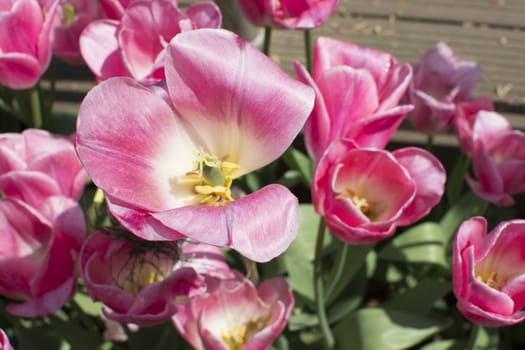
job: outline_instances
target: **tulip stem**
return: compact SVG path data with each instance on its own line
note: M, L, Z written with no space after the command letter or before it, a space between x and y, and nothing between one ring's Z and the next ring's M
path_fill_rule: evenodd
M471 331L469 340L467 345L466 350L471 350L475 349L478 336L479 335L481 326L477 324L473 324L473 327Z
M324 239L326 228L326 226L323 218L321 218L319 224L317 236L314 264L314 288L317 311L320 327L325 343L325 349L332 349L334 345L334 339L327 319L324 301L323 290L322 268L323 246Z
M264 30L264 34L263 51L264 54L269 57L270 48L271 40L271 35L272 31L271 27L267 26L266 26Z
M41 110L40 98L38 86L35 85L35 86L31 88L29 92L32 116L32 127L35 128L42 128L43 124Z
M250 259L246 258L247 257L242 256L243 261L246 271L246 277L254 283L254 286L258 284L260 279L259 276L256 263Z
M325 302L329 302L328 301L332 295L332 294L335 290L336 286L342 275L345 267L347 254L349 249L349 244L343 243L342 246L341 255L340 255L335 274L330 284L325 293L324 298Z
M309 73L312 74L312 53L313 55L312 46L312 34L311 30L307 29L305 30L304 31L304 46L305 50L306 66Z
M434 136L431 134L430 133L427 137L426 150L432 153L433 148L434 144Z

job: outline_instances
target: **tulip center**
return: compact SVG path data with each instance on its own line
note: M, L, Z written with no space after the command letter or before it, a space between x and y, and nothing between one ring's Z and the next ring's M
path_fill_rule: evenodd
M197 158L194 162L194 167L192 171L188 172L183 176L185 181L189 182L193 189L193 193L198 197L197 204L205 204L213 206L219 206L224 205L233 200L231 193L231 186L233 179L232 174L241 167L238 164L226 161L221 161L211 155L201 152L197 152Z
M122 262L122 255L117 258L122 263L114 263L110 264L111 274L115 284L132 296L137 296L142 289L151 284L163 281L173 270L175 265L178 260L179 252L176 244L165 244L161 246L147 248L149 247L135 247L126 252L127 258ZM117 257L112 256L112 259Z
M356 193L350 188L345 188L342 193L341 193L335 198L344 199L349 199L353 204L359 210L372 221L376 217L376 213L373 211L374 207L372 203L368 201L365 197Z
M75 19L77 15L75 7L70 3L66 3L63 7L63 23L66 25L70 25Z
M231 350L242 350L246 342L255 334L261 330L265 327L265 323L264 319L260 319L254 320L253 319L239 327L235 329L227 331L222 331L220 336L221 338Z
M479 281L484 283L490 287L494 289L499 290L505 286L508 281L508 279L506 276L502 276L498 275L495 271L489 271L491 272L486 272L478 274L476 274L476 279Z

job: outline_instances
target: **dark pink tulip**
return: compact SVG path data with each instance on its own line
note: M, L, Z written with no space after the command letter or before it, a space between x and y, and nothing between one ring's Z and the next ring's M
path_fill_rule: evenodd
M123 15L126 8L133 0L99 0L100 6L103 12L107 18L119 20Z
M285 279L281 277L275 278L265 281L256 287L248 280L239 275L237 278L227 279L214 279L208 278L209 292L193 299L188 303L178 307L178 311L173 318L174 324L184 338L197 350L219 350L236 349L253 350L268 349L283 330L289 319L294 303L293 294Z
M100 232L95 232L88 239L82 249L80 260L81 272L87 291L94 300L103 302L108 308L103 311L106 318L123 323L131 323L144 326L148 326L166 321L175 313L177 304L186 302L193 297L205 291L204 276L231 277L232 273L225 261L220 248L189 242L150 242L141 240L135 237L127 239L114 233L110 236Z
M421 149L410 147L397 150L391 153L384 150L372 148L360 148L351 140L344 139L332 143L318 163L314 175L312 187L312 196L315 209L324 219L331 233L347 243L360 244L375 242L393 235L397 227L409 225L417 221L427 214L439 201L444 191L445 171L439 161L431 154Z
M453 266L452 275L454 292L458 300L457 306L464 316L473 322L490 327L495 327L515 324L525 320L525 313L522 309L525 305L525 257L523 253L525 249L525 220L518 219L502 222L487 235L487 221L481 217L475 217L464 222L459 228L454 239L453 248Z
M49 197L45 206L45 217L34 212L31 208L19 201L6 198L0 201L0 229L2 233L0 237L0 294L10 299L19 301L22 303L10 303L7 307L7 311L12 314L23 317L39 317L52 314L73 296L77 282L76 269L76 257L80 250L85 234L85 225L83 213L77 203L65 197Z
M164 79L164 64L165 48L171 39L180 33L201 28L220 28L222 17L218 6L211 2L198 2L193 4L184 12L178 9L178 0L134 0L126 7L121 17L117 20L106 19L92 22L83 32L80 38L80 47L82 56L99 81L116 76L127 76L146 83L154 83Z
M59 0L54 0L47 12L43 11L37 0L10 0L1 2L0 7L0 84L13 89L22 89L31 87L36 84L49 65L52 53L53 29L59 18L57 8Z
M87 180L87 174L83 168L76 154L72 139L61 136L53 135L46 131L35 129L28 129L19 134L12 133L0 134L0 189L4 197L15 198L24 202L38 211L42 210L47 198L54 196L64 196L77 201L82 194Z
M457 103L469 100L474 89L483 75L475 62L459 60L452 49L444 43L438 43L435 47L428 50L418 64L414 66L414 77L407 94L409 102L414 105L414 109L409 115L411 123L419 131L432 134L446 131L453 121Z
M412 76L410 64L397 64L394 57L386 53L329 38L321 37L315 42L313 61L313 75L309 75L305 67L296 61L295 69L299 79L312 87L316 95L315 107L305 126L304 133L307 148L313 159L318 160L331 142L343 138L353 139L361 146L384 148L402 121L405 115L412 107L408 105L398 106L399 101L405 93Z
M298 200L285 186L271 185L236 200L231 193L232 181L273 161L287 149L302 127L313 106L313 94L310 88L292 79L266 56L231 32L217 29L200 29L179 34L168 45L166 60L166 80L170 103L157 93L128 78L116 78L103 82L90 91L80 107L77 128L77 149L80 157L95 184L104 190L112 214L129 230L139 237L150 240L173 240L185 237L208 244L230 247L255 261L267 261L282 253L296 236L298 225Z
M243 0L239 0L239 5L243 13L254 25L262 27L267 26L279 29L309 29L317 27L326 22L335 11L340 0Z
M84 63L80 53L79 40L80 34L87 25L93 21L102 17L102 13L99 9L98 1L90 0L63 0L59 2L57 13L59 20L54 29L53 53L63 59L71 63ZM38 0L46 11L57 1L51 0Z
M3 350L14 350L14 349L11 344L9 339L5 333L1 328L0 331L0 349Z

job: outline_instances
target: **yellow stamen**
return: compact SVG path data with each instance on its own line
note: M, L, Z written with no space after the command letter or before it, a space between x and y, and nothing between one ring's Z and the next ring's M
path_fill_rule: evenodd
M495 271L491 271L488 276L476 275L476 280L477 280L486 284L490 287L494 289L501 290L505 285L508 281L508 278L504 277L502 278L498 278L497 274Z
M230 332L222 331L220 336L221 338L231 350L242 350L246 342L254 335L258 332L265 327L265 323L263 319L258 320L250 320L237 329L233 333L230 329Z
M352 190L346 187L343 192L339 194L336 198L341 199L350 199L355 206L366 216L371 219L374 214L373 211L373 205L364 197L358 195Z

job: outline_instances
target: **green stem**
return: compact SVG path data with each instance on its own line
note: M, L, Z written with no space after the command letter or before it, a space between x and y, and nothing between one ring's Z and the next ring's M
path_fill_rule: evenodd
M346 259L349 249L349 244L343 243L342 242L342 247L341 254L337 263L337 266L335 274L329 286L326 291L325 295L324 296L324 302L327 303L330 298L335 290L337 284L341 277L343 273L346 261Z
M31 107L32 117L32 126L35 128L42 128L43 124L41 109L40 99L38 86L35 86L29 90Z
M427 137L426 150L432 153L433 148L434 144L434 136L431 134L430 133Z
M332 349L334 345L334 339L327 318L324 301L323 290L322 267L323 244L326 228L326 226L323 218L321 218L319 224L317 236L314 265L314 288L317 311L320 327L325 343L325 349Z
M250 280L256 285L258 284L260 279L256 263L250 259L246 258L247 257L242 256L246 271L246 277Z
M272 30L268 25L266 28L265 26L264 36L263 49L263 53L267 56L269 56L271 40L271 36Z
M305 51L306 65L307 69L310 74L312 73L312 57L313 53L312 46L312 33L310 29L306 29L305 31L304 29L304 45Z
M480 331L481 327L481 326L477 324L473 324L473 327L470 334L469 340L467 345L466 350L474 350L476 346L476 341Z

